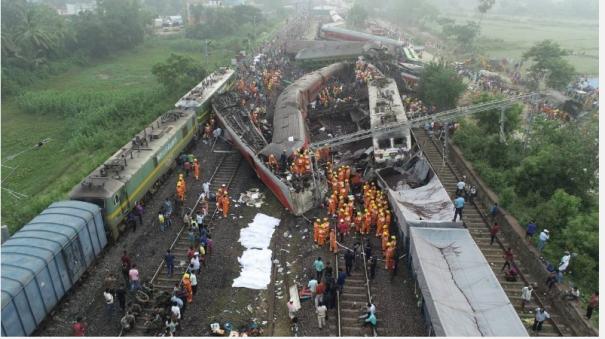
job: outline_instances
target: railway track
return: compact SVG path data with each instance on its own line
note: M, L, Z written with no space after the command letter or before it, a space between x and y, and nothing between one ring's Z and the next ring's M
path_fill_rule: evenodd
M336 310L332 312L336 318L336 322L329 322L330 336L364 337L362 336L377 336L377 333L369 327L362 327L362 322L359 318L363 313L367 305L372 299L365 254L362 250L360 254L360 258L355 258L363 263L361 265L355 264L360 269L353 269L350 276L346 278L342 293L337 294L337 305ZM334 273L335 279L338 275L338 268L342 268L345 272L344 250L340 250L334 257L335 262ZM352 242L360 241L363 249L365 244L369 239L361 239L357 238Z
M175 285L180 282L182 274L188 266L187 252L189 245L186 226L183 225L170 247L172 253L175 257L175 261L174 273L172 277L168 277L164 260L163 258L151 280L154 295L164 292L171 294ZM230 187L236 177L242 158L238 152L232 151L230 152L219 152L223 154L218 162L214 171L209 180L211 189L213 191L224 184ZM143 313L136 318L136 322L134 328L127 333L120 332L119 336L146 336L150 323L153 319L153 310L150 306L143 309ZM211 201L209 205L209 212L210 222L209 231L213 228L211 223L217 216L219 212L215 201ZM198 197L192 207L185 209L185 213L188 213L190 217L194 217L196 209L202 200ZM176 220L181 220L183 216L178 216ZM231 196L234 192L230 191Z
M510 247L508 242L502 235L498 235L498 243L490 246L490 223L487 216L488 212L481 209L476 204L466 203L464 210L464 223L493 270L502 287L527 329L530 335L535 335L531 329L534 313L526 313L521 308L521 290L526 283L537 282L530 275L528 271L518 259L515 264L520 272L521 281L513 282L506 281L500 270L504 263L503 254L504 249ZM438 176L447 192L452 196L455 192L456 183L462 178L461 171L443 157L442 146L437 144L436 138L430 138L424 129L414 129L413 133L417 143L422 147L425 156ZM550 320L544 323L540 336L570 336L574 334L560 321L561 317L549 303L538 294L536 288L532 296L532 302L528 309L534 308L538 306L546 307L551 316Z

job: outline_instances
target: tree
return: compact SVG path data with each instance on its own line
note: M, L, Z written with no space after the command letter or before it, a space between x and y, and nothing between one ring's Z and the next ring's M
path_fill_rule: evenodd
M485 132L489 134L495 134L500 132L500 125L501 113L499 109L493 109L495 110L486 111L478 113L474 116L476 117L478 126ZM521 119L521 114L523 110L523 106L516 104L506 109L504 113L504 133L508 134L514 131L519 127ZM494 96L484 93L474 102L476 104L488 102L489 101L498 99L499 98Z
M455 24L455 21L445 18L438 21L442 26L442 34L448 37L454 37L458 44L460 48L468 50L472 49L474 47L474 43L480 32L480 27L478 23L471 21L467 21L467 23L463 25L461 24Z
M201 81L207 74L206 70L198 63L193 58L175 54L171 54L169 58L163 63L155 64L152 68L152 73L163 86L171 92L179 92L191 88Z
M575 73L575 68L566 60L562 58L570 53L566 50L561 48L559 44L550 40L545 40L536 44L523 54L523 59L533 61L533 65L529 68L530 72L536 81L546 77L546 84L551 87L557 89L562 89L571 81Z
M360 28L364 26L366 21L368 17L368 12L360 3L356 2L351 8L348 13L347 20L348 25L352 27Z
M492 8L495 3L495 0L479 0L479 4L477 8L479 12L483 15Z
M420 78L418 89L420 97L426 104L435 106L439 110L449 109L455 107L458 100L466 89L466 86L454 70L443 63L436 63L432 62L425 66Z
M142 9L138 0L97 0L97 12L102 23L110 39L111 46L115 49L127 49L142 43L144 38L144 30L146 22L149 18L145 16L145 12Z
M18 0L16 1L2 1L2 56L12 63L32 69L48 62L51 57L55 57L63 52L66 33L66 26L63 19L51 8L43 4L28 3Z

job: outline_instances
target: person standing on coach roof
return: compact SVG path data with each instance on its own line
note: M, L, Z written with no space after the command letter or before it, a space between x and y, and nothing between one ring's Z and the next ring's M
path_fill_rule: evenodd
M461 221L462 221L462 214L465 202L463 197L462 196L458 196L454 201L455 209L455 213L453 221L454 223L456 220L457 216L459 216Z

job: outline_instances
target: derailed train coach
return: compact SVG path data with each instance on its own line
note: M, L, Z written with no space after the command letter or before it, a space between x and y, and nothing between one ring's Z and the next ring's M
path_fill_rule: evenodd
M311 100L315 99L323 85L331 78L347 69L348 63L335 63L310 73L306 74L287 87L278 97L273 115L273 130L271 143L267 144L261 148L257 148L256 143L249 140L250 136L241 131L241 127L234 120L229 105L224 106L217 102L213 106L219 121L227 132L227 137L250 164L258 176L274 194L283 206L296 215L300 215L312 208L323 198L315 193L325 193L327 186L324 181L313 182L303 189L296 189L286 180L273 173L259 156L267 157L271 154L279 158L283 151L289 156L309 144L309 132L305 120L307 116L307 108Z
M378 184L385 189L395 217L401 241L411 269L415 284L419 287L423 315L427 324L427 335L436 336L527 336L527 331L483 254L462 222L453 222L454 206L448 194L428 161L419 153L410 158L402 167L391 167L378 170Z
M32 334L38 326L67 292L73 287L83 274L92 264L107 244L107 240L100 206L91 203L76 201L61 201L52 204L17 232L1 246L1 308L2 336L27 336Z

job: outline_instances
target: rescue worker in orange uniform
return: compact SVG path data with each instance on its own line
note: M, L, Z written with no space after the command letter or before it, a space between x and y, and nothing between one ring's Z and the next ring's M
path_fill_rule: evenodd
M190 303L193 301L193 297L192 286L190 279L189 274L185 274L182 280L182 283L185 290L187 294L187 302Z
M336 230L333 228L331 228L329 236L330 246L330 252L337 253L336 234Z
M230 206L230 200L228 195L226 194L224 194L222 200L222 205L223 217L226 218L228 214Z
M361 230L363 223L363 215L361 211L358 211L354 219L355 229L358 234Z
M181 182L184 194L186 194L186 183L184 179L184 175L182 173L178 175L180 176L179 177L178 181Z
M327 235L328 230L326 226L325 228L325 224L322 224L322 226L319 230L318 241L318 245L321 247L323 247L325 243Z
M177 194L177 199L181 202L183 202L185 197L184 191L181 181L177 182L176 192Z
M383 211L381 211L377 220L376 237L380 237L385 227L385 216Z
M319 231L321 227L321 222L319 218L317 218L313 225L313 235L314 243L317 244L318 242L319 235Z
M388 230L389 226L390 228L391 222L391 212L387 209L385 212L385 224Z
M389 237L389 232L385 230L382 234L381 245L381 246L383 253L386 251L388 243L389 243L390 235Z
M371 213L367 210L365 210L364 215L364 221L363 226L361 230L361 234L366 235L364 234L369 234L371 226Z
M386 249L385 256L385 269L392 271L394 268L394 263L395 257L394 259L395 252L395 248L390 242Z
M328 214L332 216L334 216L336 212L336 195L334 194L332 194L328 202Z
M198 181L199 179L199 174L200 170L199 166L199 162L197 158L195 158L194 161L193 168L195 180Z

